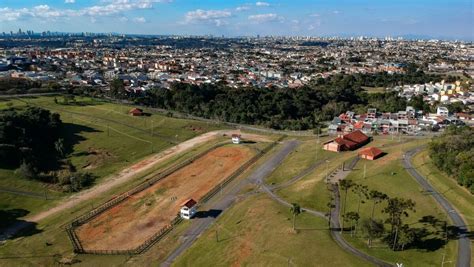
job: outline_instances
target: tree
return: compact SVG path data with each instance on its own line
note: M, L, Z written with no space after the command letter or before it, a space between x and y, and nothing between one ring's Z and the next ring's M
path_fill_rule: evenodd
M30 162L23 161L18 170L19 173L24 177L29 179L33 179L37 178L38 172L37 168Z
M350 228L351 236L353 236L353 232L357 232L356 231L356 230L354 231L354 226L356 227L357 224L360 218L359 214L356 212L351 211L344 215L343 216L344 220L350 222Z
M349 189L355 185L352 180L348 179L345 179L340 181L340 186L341 190L343 190L345 195L344 196L343 214L344 217L346 211L347 195ZM343 228L344 230L344 221L343 219L342 227L341 232Z
M376 190L371 190L368 195L368 198L373 202L371 214L371 220L374 220L374 216L375 210L376 205L382 202L388 198L389 197L385 194Z
M118 79L114 79L110 84L110 92L111 96L120 99L122 99L126 97L126 94L125 87L122 80Z
M361 212L360 211L360 207L363 202L363 198L368 198L368 187L365 185L358 184L354 184L352 190L358 197L358 204L357 213Z
M370 227L374 225L375 219L374 221L375 209L376 205L382 202L388 198L389 197L385 194L381 192L375 190L371 190L368 195L368 198L373 201L371 202L373 203L372 208L370 220L370 224L368 224ZM372 237L370 234L373 231L368 231L369 235L368 242L371 247L373 235Z
M293 216L293 230L295 230L295 224L296 216L298 216L301 212L301 207L296 203L292 203L292 208L291 206L290 210Z
M65 149L64 140L63 138L59 138L55 143L55 148L59 156L62 158L65 156Z
M414 242L416 238L416 234L413 228L412 230L408 225L404 224L400 229L398 243L398 248L399 248L403 251L406 245L408 245Z
M390 198L389 197L387 207L382 211L390 216L389 218L385 221L391 225L391 231L389 241L393 242L392 249L395 250L398 243L398 236L399 232L402 222L403 217L408 217L409 215L408 211L415 212L415 202L410 199L396 198Z
M362 232L367 239L367 243L370 249L371 245L372 247L372 242L374 238L377 238L382 237L385 231L383 221L379 220L365 219L361 221L361 228Z

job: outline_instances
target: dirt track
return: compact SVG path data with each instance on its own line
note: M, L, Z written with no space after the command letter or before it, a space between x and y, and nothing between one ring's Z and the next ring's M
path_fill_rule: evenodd
M250 148L243 146L225 146L216 149L160 181L146 190L134 195L125 201L105 212L77 229L77 234L85 250L120 250L133 249L144 242L148 238L168 224L176 216L182 203L190 198L198 200L208 192L217 184L227 177L255 154Z

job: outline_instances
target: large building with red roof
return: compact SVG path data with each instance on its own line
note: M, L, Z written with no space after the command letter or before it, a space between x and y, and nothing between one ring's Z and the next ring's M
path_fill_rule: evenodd
M343 135L323 144L323 149L330 151L338 152L343 151L354 150L368 143L369 141L369 137L359 130Z

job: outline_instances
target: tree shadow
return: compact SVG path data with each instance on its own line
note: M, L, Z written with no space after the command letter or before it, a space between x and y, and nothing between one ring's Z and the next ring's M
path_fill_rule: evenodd
M74 145L86 140L87 139L82 136L81 137L81 133L85 133L104 132L87 126L71 123L63 123L62 130L62 136L64 137L65 145L65 153L68 154L72 154ZM84 154L87 152L78 152Z
M18 237L31 236L41 232L43 231L37 228L37 223L33 222L29 222L19 218L21 218L29 214L29 211L22 209L12 209L8 210L0 210L0 241L18 238ZM14 232L14 234L9 234Z
M195 214L194 218L209 218L207 217L217 218L222 212L222 210L219 210L211 209L207 211L199 211Z

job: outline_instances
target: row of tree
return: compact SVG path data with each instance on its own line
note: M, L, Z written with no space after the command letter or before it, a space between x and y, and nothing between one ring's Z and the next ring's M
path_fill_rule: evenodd
M361 219L360 212L361 205L368 201L372 203L371 214L370 218L363 218L361 225L362 231L367 238L368 247L370 247L374 238L381 238L394 250L402 250L414 242L416 238L415 231L403 222L403 218L409 216L409 212L415 212L415 202L409 199L405 199L396 197L392 198L382 192L375 190L371 190L365 185L355 183L349 179L345 179L340 182L340 187L344 194L344 198L342 210L343 223L341 228L344 229L344 222L350 223L349 229L352 235L357 233L359 227L359 223ZM357 211L346 211L347 201L347 195L350 190L357 196ZM385 203L385 207L382 209L382 213L386 215L385 220L376 218L375 214L376 206ZM389 232L385 228L385 224L391 225Z
M459 127L449 126L442 135L432 140L429 145L429 155L435 165L441 170L451 176L456 178L459 184L466 187L474 194L474 129L467 126Z
M327 121L347 110L356 110L365 113L368 107L373 107L383 112L394 112L405 109L407 103L394 92L368 94L358 85L354 76L348 75L337 75L325 80L325 82L306 86L297 89L283 88L258 88L254 87L230 88L223 84L205 84L200 86L181 83L173 84L170 90L160 89L147 90L144 94L134 95L124 92L119 82L113 82L110 91L113 97L134 99L135 103L161 108L174 110L202 117L237 123L263 125L267 127L278 129L303 130L318 127L322 122Z

